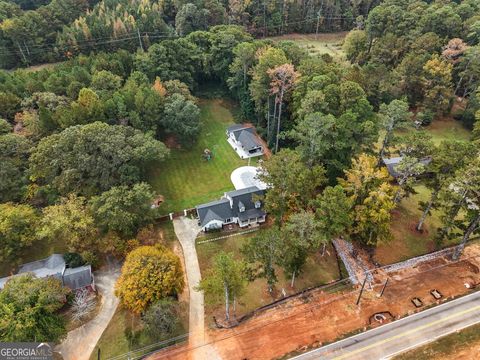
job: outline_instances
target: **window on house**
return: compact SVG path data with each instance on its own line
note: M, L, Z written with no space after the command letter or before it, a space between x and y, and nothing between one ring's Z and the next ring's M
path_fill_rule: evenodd
M257 209L261 207L261 201L257 200L256 202L255 200L255 208L257 208Z

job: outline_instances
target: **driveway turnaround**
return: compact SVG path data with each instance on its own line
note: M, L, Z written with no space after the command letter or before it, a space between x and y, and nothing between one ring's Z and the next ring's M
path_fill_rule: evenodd
M109 323L115 312L119 302L118 298L114 294L114 285L120 273L120 265L115 263L111 263L106 270L98 271L94 273L96 287L101 297L102 304L99 313L91 320L85 324L69 332L66 339L59 345L55 348L55 352L59 352L62 355L64 360L88 360L103 332Z
M194 360L215 360L220 358L211 345L206 345L204 322L204 297L202 292L195 289L198 285L201 279L201 275L195 245L195 240L201 229L195 220L184 217L180 217L173 220L175 233L182 246L190 296L189 303L189 347L197 349L193 353Z
M426 343L433 341L438 338L480 322L480 292L476 292L396 321L348 338L292 358L296 360L309 360L313 359L332 360L356 360L367 359L371 360L388 359L395 355Z

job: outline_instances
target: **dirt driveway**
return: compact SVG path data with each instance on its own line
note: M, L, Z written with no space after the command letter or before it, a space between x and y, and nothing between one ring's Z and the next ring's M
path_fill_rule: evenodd
M101 296L101 309L95 318L80 327L69 332L66 339L59 345L54 350L60 353L65 360L88 360L103 332L109 323L112 317L115 312L119 302L118 298L114 294L114 285L120 273L120 265L116 263L110 263L105 270L94 272L96 287Z

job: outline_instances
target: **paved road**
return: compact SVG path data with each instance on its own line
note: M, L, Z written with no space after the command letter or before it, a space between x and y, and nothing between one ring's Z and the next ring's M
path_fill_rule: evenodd
M175 233L182 247L183 251L190 297L189 302L189 346L198 349L193 352L193 358L196 360L211 360L220 359L212 345L202 346L207 342L205 337L204 314L204 297L202 292L195 289L198 285L201 279L201 275L195 245L195 240L200 230L197 221L184 217L180 217L173 220Z
M85 324L69 332L66 339L59 345L54 349L62 354L64 360L88 360L103 332L109 323L115 312L119 302L118 298L114 294L114 285L120 273L120 265L116 263L110 263L107 269L94 272L96 287L101 296L101 308L96 317Z
M402 319L331 344L292 358L296 360L309 360L313 359L330 360L367 360L387 359L397 354L466 327L480 322L480 292L471 294Z

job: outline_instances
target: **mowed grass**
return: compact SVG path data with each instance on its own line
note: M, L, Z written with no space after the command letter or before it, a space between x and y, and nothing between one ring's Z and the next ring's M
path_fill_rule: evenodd
M339 32L335 33L322 33L317 36L314 34L291 34L280 36L270 38L275 41L288 40L293 41L306 50L310 55L317 56L327 54L336 59L343 59L344 55L342 48L343 40L349 32Z
M259 307L270 303L282 297L281 291L283 288L288 296L304 289L329 283L336 280L340 277L338 265L336 257L331 247L328 246L324 256L319 252L312 255L307 259L307 263L301 274L296 277L294 286L292 289L290 278L287 278L280 268L276 269L278 280L273 296L268 291L267 284L265 279L258 279L248 284L246 291L238 300L236 315L240 316L249 312ZM239 235L213 242L201 244L196 244L197 252L202 275L202 278L212 266L215 255L221 251L233 253L236 259L244 259L241 250L242 246L252 237L256 236L263 229L256 232L244 235ZM206 303L206 312L207 322L210 323L213 315L224 317L224 309L223 304L214 305Z
M426 202L430 197L430 191L424 185L420 184L415 187L417 194L411 195L403 199L396 210L393 213L392 217L391 230L393 237L391 241L385 244L380 244L375 251L375 261L383 265L390 264L402 261L412 257L418 256L435 250L435 245L434 241L438 228L441 226L440 213L434 210L424 223L422 232L418 232L415 228L420 218L422 213L418 206L420 201Z
M470 140L471 134L469 130L465 128L461 122L456 120L451 117L447 117L443 118L440 118L432 121L430 125L426 127L427 131L432 135L432 139L435 144L437 144L444 140Z
M136 315L121 307L118 308L101 337L90 357L91 360L96 360L98 349L100 349L100 354L102 359L106 359L125 354L125 355L130 351L134 351L135 356L144 355L166 346L173 345L175 342L170 342L164 345L157 343L187 333L188 315L187 306L183 305L181 313L186 315L181 318L178 325L173 334L164 336L153 337L145 331L140 316ZM138 350L147 346L144 350Z
M439 359L443 360L452 359L478 359L479 354L478 353L480 346L480 325L474 325L458 332L448 335L428 344L394 357L393 360L422 360Z
M229 101L218 99L208 100L204 99L200 101L202 129L197 142L189 149L172 149L170 157L166 161L153 165L149 173L149 182L157 193L165 196L165 201L160 207L161 213L175 212L190 208L200 204L218 199L225 191L234 190L233 184L230 179L231 172L238 167L247 165L249 161L240 159L238 155L231 147L227 141L225 132L227 127L234 123L231 110L234 105ZM207 162L201 157L205 149L213 150L213 159ZM252 165L256 163L256 157L250 161Z

